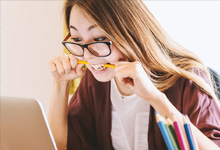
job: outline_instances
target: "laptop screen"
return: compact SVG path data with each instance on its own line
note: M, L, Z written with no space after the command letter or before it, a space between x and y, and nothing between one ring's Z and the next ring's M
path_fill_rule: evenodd
M1 150L57 150L56 145L54 140L42 106L38 100L30 98L5 97L1 97L1 139Z

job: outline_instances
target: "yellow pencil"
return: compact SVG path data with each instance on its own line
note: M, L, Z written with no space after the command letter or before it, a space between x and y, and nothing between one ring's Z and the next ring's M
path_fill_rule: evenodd
M112 68L116 68L116 66L112 64L104 64L104 67ZM78 63L81 64L85 64L92 65L86 61L78 60Z
M78 60L78 64L86 64L90 65L91 64L86 61Z
M116 68L116 66L112 64L104 64L104 67L112 68Z

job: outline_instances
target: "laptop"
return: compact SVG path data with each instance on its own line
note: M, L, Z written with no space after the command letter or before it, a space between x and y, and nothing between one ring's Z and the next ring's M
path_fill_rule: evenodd
M54 140L42 106L38 100L30 98L7 97L1 97L0 114L1 123L0 136L1 136L0 141L0 149L3 150L57 150L56 145Z

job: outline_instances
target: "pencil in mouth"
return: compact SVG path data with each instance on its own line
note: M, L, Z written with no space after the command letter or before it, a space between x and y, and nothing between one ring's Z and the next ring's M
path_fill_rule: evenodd
M104 64L104 67L112 68L116 68L117 67L113 64ZM78 64L85 64L92 65L86 61L78 60Z

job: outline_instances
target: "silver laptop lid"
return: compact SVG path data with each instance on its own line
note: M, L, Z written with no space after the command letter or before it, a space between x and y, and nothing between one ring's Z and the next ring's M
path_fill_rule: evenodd
M51 131L42 107L40 102L35 99L27 98L5 97L1 97L1 110L0 108L1 114L1 141L0 145L1 150L57 150Z

